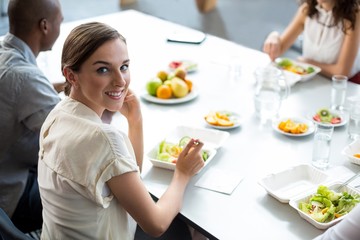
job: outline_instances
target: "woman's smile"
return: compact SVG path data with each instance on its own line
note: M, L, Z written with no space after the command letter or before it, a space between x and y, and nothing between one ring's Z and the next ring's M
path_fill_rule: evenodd
M104 93L109 96L111 98L116 100L121 99L121 98L123 95L124 90L120 91L108 91Z

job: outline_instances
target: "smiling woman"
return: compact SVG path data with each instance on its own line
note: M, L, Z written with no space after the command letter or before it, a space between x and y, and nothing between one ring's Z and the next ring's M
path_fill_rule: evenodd
M44 123L40 134L39 185L43 209L43 223L42 239L87 239L134 239L137 224L147 234L157 237L165 233L168 239L176 239L171 234L173 220L180 210L185 189L191 179L204 165L201 155L203 143L192 138L179 156L172 183L156 204L147 191L140 177L143 158L143 134L142 115L138 99L129 88L130 81L129 60L125 38L113 28L103 23L91 22L79 26L72 30L64 43L62 57L62 70L67 82L66 92L68 96L52 110ZM105 110L118 111L128 120L128 135L111 125L102 123L100 118ZM186 239L191 239L187 226L183 223L182 237L187 234Z

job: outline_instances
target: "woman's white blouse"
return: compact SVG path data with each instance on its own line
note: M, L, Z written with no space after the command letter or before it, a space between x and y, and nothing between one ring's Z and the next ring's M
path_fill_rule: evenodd
M126 135L110 125L102 123L96 113L86 106L70 98L64 98L48 116L41 129L38 174L39 187L43 206L43 220L42 239L134 239L136 223L128 213L119 205L105 183L113 177L132 171L138 171L134 151L129 139Z
M341 21L337 26L333 24L334 20L333 16L332 11L326 11L319 6L315 6L319 12L318 17L307 17L305 21L304 31L303 36L303 57L314 60L323 63L329 64L333 64L337 61L343 42L345 36L342 30L342 25ZM355 75L356 73L360 71L360 51L358 53L351 71L351 76Z

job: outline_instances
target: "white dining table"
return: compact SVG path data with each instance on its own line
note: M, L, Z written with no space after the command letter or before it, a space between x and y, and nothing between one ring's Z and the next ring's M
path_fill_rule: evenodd
M145 152L142 176L144 183L151 194L158 198L163 194L172 179L173 171L152 166L146 155L153 147L177 126L189 126L201 129L212 129L204 122L204 116L211 110L228 110L238 113L241 117L241 123L239 127L227 131L229 136L208 165L192 179L186 190L183 205L179 217L211 239L293 239L312 239L323 232L304 220L289 204L280 202L268 194L258 182L265 176L301 164L310 164L312 156L313 135L302 137L289 137L274 131L269 124L263 126L255 116L253 97L255 80L254 73L255 69L270 63L268 56L258 50L250 49L235 43L210 35L200 44L168 43L166 37L175 31L186 31L190 29L131 9L112 14L62 24L61 34L52 51L41 53L37 60L39 65L52 82L60 82L64 80L60 72L60 61L62 45L70 30L79 24L90 21L98 21L107 23L115 28L126 38L130 57L131 87L140 98L145 92L145 84L161 70L168 70L168 63L174 60L191 60L198 64L197 72L187 74L188 79L192 80L199 97L185 103L168 105L153 103L141 99L141 104L144 122L144 140ZM316 110L330 105L331 81L317 74L313 79L306 82L300 82L291 87L291 93L282 103L279 115L285 117L303 117ZM335 128L331 145L330 168L325 171L335 178L341 180L360 170L360 166L351 163L340 151L351 142L345 126ZM206 172L215 169L224 173L241 176L242 180L230 195L194 186L196 182L203 177ZM241 72L237 78L232 77L229 70L231 61L235 57L239 63ZM122 130L127 131L126 120L119 114L115 114L112 124ZM347 89L347 96L360 95L360 86L349 82Z

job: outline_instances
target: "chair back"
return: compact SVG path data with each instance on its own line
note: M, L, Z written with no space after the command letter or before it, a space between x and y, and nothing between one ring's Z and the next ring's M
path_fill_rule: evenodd
M32 240L34 239L28 236L24 233L19 230L12 222L10 218L8 216L4 211L4 210L0 208L0 240Z

